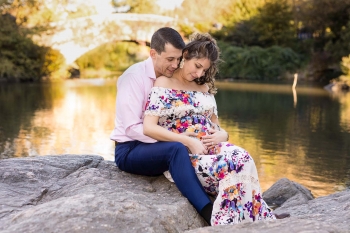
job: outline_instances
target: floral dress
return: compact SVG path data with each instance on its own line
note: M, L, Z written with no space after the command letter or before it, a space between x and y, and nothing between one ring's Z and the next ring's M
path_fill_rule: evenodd
M191 162L200 181L207 193L211 195L217 196L214 203L211 221L211 225L235 224L241 222L272 219L275 218L271 211L261 196L261 191L256 167L254 161L247 151L239 147L228 142L220 142L207 155L193 154L189 154ZM213 113L217 116L217 109L215 100L213 95L206 92L176 90L160 87L152 87L146 107L145 115L159 116L158 124L163 127L175 133L192 132L198 133L198 141L203 136L207 134L209 128L215 128L215 125L210 120Z

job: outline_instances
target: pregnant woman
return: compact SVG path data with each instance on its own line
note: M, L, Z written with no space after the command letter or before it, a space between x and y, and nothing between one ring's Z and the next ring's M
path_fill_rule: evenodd
M160 141L178 141L184 144L188 149L191 162L202 185L208 194L216 197L215 201L206 208L210 211L210 225L234 224L247 221L275 219L275 216L262 198L257 170L253 159L247 151L242 148L228 142L228 134L219 125L217 108L214 96L216 89L214 83L214 77L218 71L217 67L219 60L219 49L214 39L208 34L194 34L189 42L183 50L182 57L179 67L171 78L163 76L157 78L151 91L146 107L144 122L144 134Z

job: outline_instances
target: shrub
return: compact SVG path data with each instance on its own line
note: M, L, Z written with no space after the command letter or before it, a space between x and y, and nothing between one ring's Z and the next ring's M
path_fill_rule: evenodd
M240 47L230 46L226 44L218 43L222 51L222 58L224 61L220 67L220 77L240 78L247 79L276 79L287 72L295 72L300 67L301 61L300 56L291 49L277 46L273 46L268 48L262 48L257 46L247 47Z
M345 75L341 77L344 79L350 80L350 55L347 56L342 58L341 67L342 70L344 74Z
M123 71L131 65L147 57L145 55L146 51L142 51L142 47L134 43L130 42L117 42L119 43L112 42L100 46L90 51L78 58L76 62L79 67L81 71L94 69L95 70L101 70L106 69L110 71Z

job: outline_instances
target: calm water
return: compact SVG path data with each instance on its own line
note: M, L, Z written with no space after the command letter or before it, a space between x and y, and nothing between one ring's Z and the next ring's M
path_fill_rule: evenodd
M216 96L221 124L230 134L230 141L248 150L256 161L263 190L265 190L280 178L285 177L304 185L312 191L315 196L321 196L345 189L350 187L350 92L346 95L332 95L319 87L297 86L297 92L293 95L291 85L232 83L218 83L219 91ZM107 160L113 160L114 144L108 139L113 127L116 95L115 80L93 79L95 80L73 80L50 84L0 84L0 158L19 157L54 154L94 154L103 156Z

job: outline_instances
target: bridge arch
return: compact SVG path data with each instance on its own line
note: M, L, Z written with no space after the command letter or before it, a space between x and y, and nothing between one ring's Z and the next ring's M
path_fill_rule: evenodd
M96 15L58 22L50 23L54 30L50 36L43 37L42 42L44 45L49 46L60 51L62 53L66 60L67 65L71 64L82 55L91 50L105 43L116 41L133 41L142 44L149 44L153 34L158 28L166 26L171 27L176 26L176 21L174 18L170 17L148 14L118 13L102 15Z

